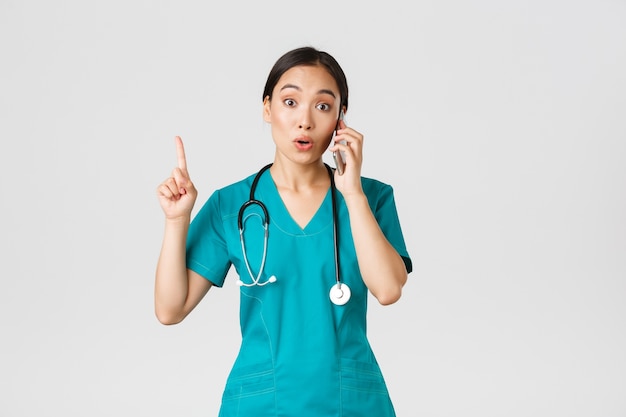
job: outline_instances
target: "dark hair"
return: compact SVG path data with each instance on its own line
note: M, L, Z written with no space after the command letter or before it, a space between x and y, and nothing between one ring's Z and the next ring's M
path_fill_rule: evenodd
M341 67L338 63L331 55L326 52L308 46L297 48L286 53L277 60L270 72L267 79L263 93L263 101L267 96L271 100L273 90L282 75L291 68L302 65L309 66L321 65L325 68L335 80L338 86L341 100L339 105L348 109L348 87L346 77Z

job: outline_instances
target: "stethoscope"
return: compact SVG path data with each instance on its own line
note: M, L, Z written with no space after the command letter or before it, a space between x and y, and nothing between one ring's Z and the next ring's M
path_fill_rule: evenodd
M260 201L255 199L254 195L259 180L262 174L273 165L270 163L262 168L256 175L251 186L249 199L240 207L238 215L238 227L244 263L251 278L251 283L245 283L239 278L237 284L244 287L263 286L277 281L276 277L272 274L266 281L261 281L265 265L267 254L267 247L269 235L269 223L270 219L268 211L265 205ZM350 289L346 284L341 282L339 270L338 224L337 217L336 190L332 168L325 164L327 170L330 178L333 216L333 236L335 268L335 284L331 287L329 295L332 302L337 305L344 305L349 301L351 294ZM244 232L245 222L251 216L256 216L260 218L264 229L264 238L262 259L260 267L256 277L253 273L248 260L244 239ZM248 214L244 219L244 213L246 209L252 205L256 205L261 208L263 215L255 212Z

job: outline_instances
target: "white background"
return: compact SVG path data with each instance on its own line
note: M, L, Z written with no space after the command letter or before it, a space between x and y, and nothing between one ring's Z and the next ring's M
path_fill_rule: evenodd
M0 0L0 275L0 416L216 416L223 386L239 344L237 289L231 276L224 289L213 289L183 324L168 327L158 324L153 312L153 279L164 223L154 190L176 164L173 136L181 135L186 145L190 173L200 192L196 209L214 189L250 174L273 158L270 130L261 117L261 92L272 63L288 49L310 44L333 54L347 73L351 95L346 121L366 136L363 174L392 184L414 270L400 302L386 308L371 302L369 332L399 417L626 416L626 1L599 0L326 2L46 1Z

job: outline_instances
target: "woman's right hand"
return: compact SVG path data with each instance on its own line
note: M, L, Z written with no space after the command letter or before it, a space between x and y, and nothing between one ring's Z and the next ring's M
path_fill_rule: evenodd
M175 138L177 153L178 165L172 172L171 176L158 186L157 191L158 198L167 220L185 219L189 219L197 196L197 191L189 177L188 173L184 148L181 137L177 136Z

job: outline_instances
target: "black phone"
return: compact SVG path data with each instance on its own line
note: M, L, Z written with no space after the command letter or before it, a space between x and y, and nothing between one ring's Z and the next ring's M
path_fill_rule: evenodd
M335 151L332 153L333 157L338 174L341 175L343 174L345 167L345 155L340 151ZM343 110L340 110L339 120L343 120L344 116ZM347 142L345 141L341 141L338 143L344 144ZM339 123L338 121L336 129L338 129L339 127ZM335 129L335 133L333 133L333 139L336 132L336 130Z

